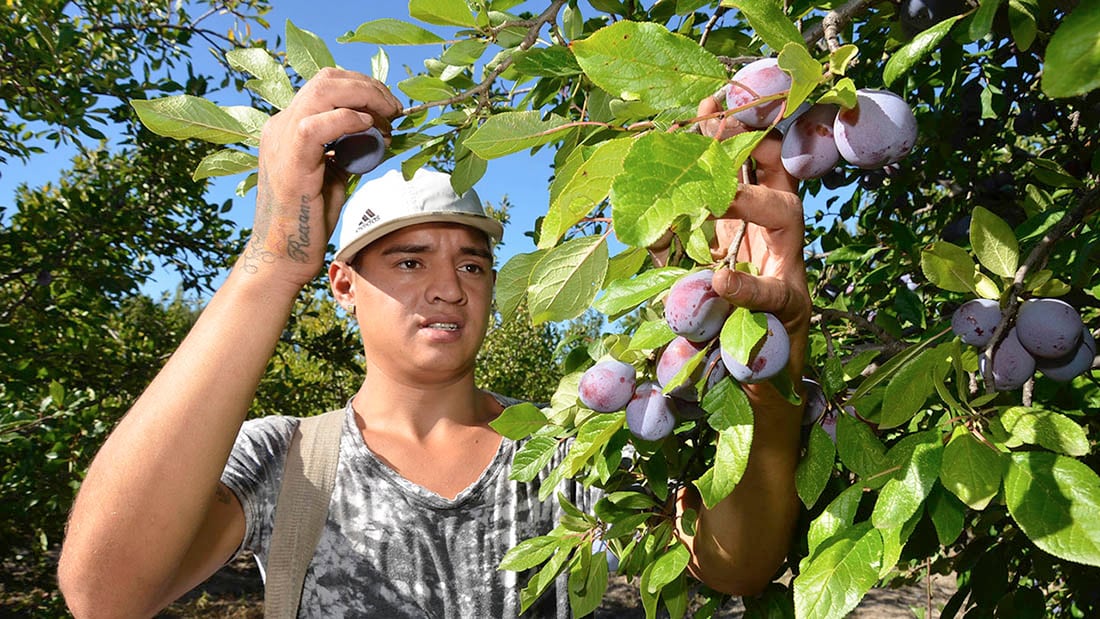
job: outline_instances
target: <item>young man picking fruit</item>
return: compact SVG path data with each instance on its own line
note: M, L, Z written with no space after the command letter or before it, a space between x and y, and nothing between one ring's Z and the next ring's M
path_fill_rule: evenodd
M477 195L455 196L445 178L422 171L408 183L393 175L365 184L349 203L336 260L328 268L334 297L359 318L366 363L365 380L346 410L336 482L325 527L306 576L299 616L515 616L522 581L495 566L511 545L555 527L556 509L537 502L538 483L520 484L506 479L515 444L488 426L506 404L474 385L474 362L489 322L494 278L491 250L501 227L483 214ZM276 417L244 423L248 407L300 289L322 268L326 245L343 207L347 177L324 156L324 146L341 136L376 126L386 133L402 106L383 84L357 73L327 68L303 87L289 107L269 120L261 139L255 227L246 249L183 343L107 440L88 472L72 512L59 570L61 588L75 616L151 616L212 574L244 546L255 551L263 566L288 442L299 420ZM692 553L691 572L716 589L745 595L763 589L785 557L797 511L793 477L797 460L801 413L766 384L746 386L756 410L755 438L745 477L728 499L701 514L694 535L681 534ZM767 141L758 152L760 186L744 186L719 227L723 240L739 218L751 222L740 257L759 266L760 277L723 270L714 277L715 288L734 304L777 314L792 336L791 375L800 376L810 312L802 256L802 213L792 179L781 170L778 141ZM530 613L536 616L569 616L567 591L559 586ZM702 509L697 499L685 490L678 509ZM707 133L727 138L727 128L705 125ZM700 106L701 115L718 111L710 99Z

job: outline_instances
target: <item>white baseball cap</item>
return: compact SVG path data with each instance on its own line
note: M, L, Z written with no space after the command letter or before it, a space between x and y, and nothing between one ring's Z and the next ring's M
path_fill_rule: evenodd
M489 236L491 245L499 241L504 233L502 224L487 215L476 192L472 188L460 196L452 188L450 175L420 168L408 182L398 170L391 170L381 177L362 184L348 200L345 205L335 260L345 262L352 259L358 251L384 235L408 226L430 222L459 223L479 229Z

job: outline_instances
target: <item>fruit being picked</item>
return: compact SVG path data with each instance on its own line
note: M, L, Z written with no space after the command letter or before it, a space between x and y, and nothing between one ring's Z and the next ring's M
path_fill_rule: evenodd
M995 329L1001 323L1002 315L999 304L995 301L982 298L977 298L966 302L956 309L952 317L952 331L966 344L979 347L985 346L992 339Z
M350 174L362 175L372 171L382 162L385 152L385 145L383 136L377 128L372 127L364 131L343 135L327 145L326 150L334 150L334 163L342 169Z
M731 309L729 302L715 292L713 286L713 270L703 270L683 276L671 288L665 300L664 314L667 324L674 333L694 342L703 342L712 339L719 334Z
M789 336L782 322L771 313L763 313L767 320L767 331L751 360L746 365L734 358L730 352L722 348L722 360L731 376L741 383L759 383L776 375L786 367L790 357L790 341Z
M1076 351L1083 333L1083 323L1079 313L1069 304L1059 299L1049 298L1029 299L1021 305L1017 318L1016 327L1021 344L1029 352L1037 357L1048 359L1060 359Z
M761 98L786 92L790 89L792 81L790 75L779 68L777 58L765 58L753 62L741 68L733 77L726 90L726 99L727 109L739 108L753 103ZM783 107L783 99L778 99L749 107L734 113L733 117L745 125L754 128L765 128L772 124L778 117Z
M632 434L638 438L650 441L659 440L669 435L674 428L676 419L672 406L672 399L662 393L660 385L655 382L647 381L638 385L630 401L626 406L626 419L627 425Z
M635 368L631 365L614 359L608 359L599 362L584 372L579 384L578 395L583 404L593 410L600 412L611 412L622 410L630 400L634 393L636 378Z
M781 152L782 163L787 172L799 179L821 178L833 170L839 160L839 154L833 134L834 122L840 107L830 104L817 104L796 118L787 130L782 141Z
M879 168L898 161L910 152L916 141L917 133L916 119L910 107L902 98L890 91L861 89L857 93L857 107L842 110L837 114L833 131L838 151L845 160L858 167L866 169Z
M666 346L659 356L656 368L656 376L662 388L667 386L689 360L708 346L707 342L693 342L681 336L676 338ZM699 393L695 386L705 375L707 379L706 388L711 388L727 375L726 369L720 358L720 351L715 349L700 363L695 368L684 382L671 390L668 395L692 402L699 401Z

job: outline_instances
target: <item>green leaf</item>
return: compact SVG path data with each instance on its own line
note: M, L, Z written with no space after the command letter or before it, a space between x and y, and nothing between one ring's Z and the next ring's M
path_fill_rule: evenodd
M663 267L648 270L631 279L619 280L610 283L603 295L595 302L594 307L601 312L610 315L615 315L632 309L669 288L688 271L679 267Z
M1088 466L1074 459L1044 451L1013 453L1004 482L1005 498L1010 514L1028 537L1041 549L1059 558L1092 566L1100 566L1100 521L1095 517L1100 511L1100 478Z
M1078 5L1058 26L1046 47L1041 82L1043 92L1053 98L1060 98L1080 96L1100 87L1100 37L1095 36L1100 30L1100 0L1082 0Z
M927 509L937 533L938 540L942 546L949 546L959 537L965 526L966 506L951 493L946 491L941 485L935 485L927 500Z
M446 48L438 60L448 65L461 67L465 67L473 64L479 60L488 46L488 41L477 39L465 39L457 42Z
M373 78L381 82L386 82L388 77L389 65L389 58L384 49L380 47L377 53L371 57L371 74Z
M298 28L288 19L286 23L286 46L287 62L302 78L307 80L313 77L323 68L337 66L330 51L322 39L312 32Z
M933 337L918 344L914 345L895 355L888 361L883 364L864 380L852 395L850 400L854 401L867 395L872 389L891 377L904 365L917 356L928 347L934 344L938 338Z
M143 124L155 134L177 139L197 139L218 144L226 144L246 141L252 137L237 119L210 101L189 95L180 95L150 100L133 100L131 103Z
M848 414L839 414L837 418L837 450L843 464L850 470L865 480L879 474L888 468L885 448L867 425ZM882 484L887 480L883 479Z
M419 45L443 43L444 39L427 30L415 25L391 18L385 18L363 23L352 33L348 33L338 38L338 42L345 43L358 42L385 45Z
M648 253L643 248L632 248L628 247L618 254L610 259L607 273L605 279L605 287L611 283L623 279L632 278L645 263L648 257Z
M1006 463L1005 457L991 447L981 443L964 427L960 427L955 432L944 451L940 477L942 485L965 504L976 510L983 510L996 495L1001 485Z
M966 251L960 247L947 242L940 241L934 243L921 253L921 265L923 273L932 283L945 290L956 292L973 292L976 266Z
M548 588L554 584L558 576L562 571L572 552L563 548L550 558L542 568L529 580L527 585L522 589L520 595L521 613L526 611ZM578 543L582 536L576 536Z
M1035 16L1039 9L1036 0L1009 0L1009 7L1008 14L1010 27L1016 47L1022 51L1028 50L1034 41L1038 30Z
M570 609L575 617L581 617L592 613L599 607L608 586L609 566L604 554L600 552L595 554L588 554L583 561L574 560L573 568L570 573L568 588L570 601ZM579 552L577 557L586 556Z
M508 322L514 318L519 307L526 299L533 269L547 252L543 250L533 252L516 254L499 270L495 290L495 300L497 308L501 314L503 322Z
M795 477L796 488L798 495L807 509L812 508L820 496L832 474L836 456L836 449L832 440L822 427L814 423L811 427L809 440L806 447L806 452L800 461L796 470Z
M786 110L787 115L797 109L823 80L824 66L810 55L801 38L798 43L787 43L782 49L778 57L778 66L792 75L792 85L787 97Z
M509 479L525 483L533 481L552 459L559 446L559 440L551 436L540 435L532 437L526 441L514 455L510 472Z
M995 16L999 7L1003 4L1004 0L981 0L980 5L978 9L970 23L968 35L971 41L976 41L983 38L990 33Z
M942 355L936 354L935 348L923 351L913 359L901 366L888 383L882 406L882 415L878 425L883 428L891 428L899 426L909 421L923 406L933 391L933 366L942 359Z
M489 423L498 433L513 440L519 440L528 436L546 425L547 419L540 409L532 403L525 402L507 407L495 420Z
M221 109L238 121L243 129L249 133L250 139L241 141L245 144L252 146L259 146L259 140L263 127L270 118L268 114L262 111L249 106L223 106Z
M251 90L278 109L285 109L293 98L294 90L284 69L280 63L274 59L266 49L260 48L239 48L228 51L225 55L226 59L232 68L249 73L256 78L245 83L245 87Z
M956 15L918 34L910 41L891 55L883 71L883 79L886 86L890 86L900 77L907 75L935 49L949 32L956 22L966 15Z
M528 289L529 308L532 321L535 325L548 321L570 320L582 314L592 303L604 278L608 265L608 250L604 236L590 236L571 240L547 252L533 269Z
M594 148L578 148L570 156L565 165L555 176L550 189L550 206L540 228L539 248L552 247L567 231L607 197L614 179L622 172L625 155L633 144L633 139L612 139L604 142Z
M720 334L720 346L733 359L747 365L758 345L767 332L767 320L763 313L753 312L743 307L736 307L726 320Z
M656 320L644 322L640 325L631 338L630 344L628 349L633 350L653 350L667 344L677 336L668 326L667 322L662 318Z
M724 379L703 397L703 408L711 413L708 422L718 432L712 466L698 479L694 482L705 505L710 509L728 496L744 474L752 444L754 421L752 408L740 386L732 380Z
M654 111L686 105L696 105L698 101L719 89L727 80L726 69L718 59L688 38L671 32L659 24L624 20L603 28L584 39L573 41L571 46L578 63L593 83L615 96L628 101L642 101Z
M575 439L563 464L567 476L571 477L577 474L590 459L604 448L610 439L625 424L625 412L595 414L581 426Z
M1038 445L1055 452L1071 456L1086 456L1090 450L1089 441L1085 431L1077 422L1062 414L1051 411L1014 405L1002 413L1000 420L1003 427L1011 435L1012 441L1008 446L1013 447L1023 443Z
M465 0L409 0L409 16L424 22L436 25L468 27L475 28L477 23Z
M539 111L527 111L523 112L510 112L493 115L487 120L468 138L464 141L464 145L483 159L492 159L545 144L561 137L562 128L568 121L562 117L552 114L544 121Z
M615 233L621 242L636 247L648 247L664 235L678 217L688 216L696 227L709 216L724 214L736 193L737 171L719 141L699 135L686 133L650 133L639 137L623 161L623 170L630 170L630 174L620 174L613 180L611 192Z
M808 549L809 553L807 558L812 559L819 548L824 548L825 542L843 530L850 528L853 522L863 495L863 488L859 483L848 487L829 503L821 514L811 523L807 536Z
M1002 219L983 207L977 205L972 212L972 221L970 227L970 239L976 255L980 263L995 274L1005 277L1014 277L1018 266L1019 248L1012 228Z
M677 578L686 568L691 557L688 548L681 543L675 541L670 548L655 559L648 569L649 576L646 588L650 593L657 593L663 588Z
M397 87L411 99L425 102L448 99L456 94L456 90L451 85L439 78L425 75L418 75L405 79L398 83Z
M533 48L517 52L512 55L513 67L525 75L541 77L567 77L579 74L582 70L571 50L567 47L556 45L551 47L539 48Z
M841 619L854 609L863 597L877 581L883 548L882 535L867 522L862 522L836 536L827 547L819 551L793 582L795 614L798 619Z
M881 490L872 515L872 522L876 528L885 529L900 527L910 520L917 513L934 484L940 472L943 450L937 431L929 431L923 436L919 434L906 437L908 440L917 437L918 442L913 448L907 462L901 463L903 474L886 482Z
M192 176L195 180L211 177L232 175L252 170L258 168L258 157L252 154L232 149L222 149L204 157L197 166Z
M561 537L551 534L525 539L509 550L501 560L498 569L510 571L523 571L538 565L551 557L562 545Z
M692 376L709 352L706 347L692 355L662 387L662 393L668 395L678 387L691 380Z
M788 43L797 43L805 48L805 43L800 33L777 0L722 0L720 6L738 8L749 23L756 35L775 51L783 50Z

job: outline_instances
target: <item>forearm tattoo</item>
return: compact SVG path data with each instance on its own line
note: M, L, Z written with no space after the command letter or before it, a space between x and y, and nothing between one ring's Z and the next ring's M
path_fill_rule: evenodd
M297 234L289 236L287 240L287 248L288 256L294 261L303 263L308 261L308 255L306 251L310 246L310 205L308 196L302 196L300 200L297 230Z
M309 261L308 251L311 247L311 224L310 213L311 209L309 196L301 196L297 219L291 233L287 234L284 242L279 244L272 228L277 227L274 214L279 210L276 206L276 199L272 192L265 171L261 170L259 179L256 217L251 235L245 247L239 263L244 272L252 274L257 273L262 265L274 263L285 248L286 257L296 262L304 263ZM273 241L281 247L272 247Z

